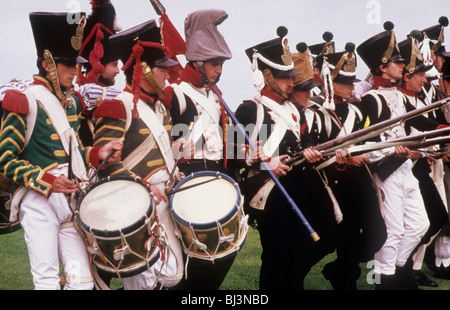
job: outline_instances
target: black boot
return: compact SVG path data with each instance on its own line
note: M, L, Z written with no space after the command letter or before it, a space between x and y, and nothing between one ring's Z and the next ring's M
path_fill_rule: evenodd
M438 287L438 283L429 279L421 270L413 270L412 272L412 276L417 285L421 286Z
M395 275L397 283L397 289L402 290L420 290L416 282L413 277L412 270L412 268L405 266L401 267L397 266L396 269Z
M396 276L394 275L387 275L381 274L376 276L378 277L376 278L380 279L379 283L376 283L375 286L375 290L395 290L397 289Z
M341 266L338 262L332 262L325 265L322 271L323 276L324 275L325 279L329 281L333 288L333 290L357 290L357 280L360 275L360 271L359 267L357 268L345 268L345 266Z

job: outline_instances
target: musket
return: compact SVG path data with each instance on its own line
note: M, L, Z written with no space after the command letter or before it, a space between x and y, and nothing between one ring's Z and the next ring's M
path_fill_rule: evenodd
M292 209L310 234L311 238L316 242L320 239L319 235L314 230L309 223L293 200L289 195L283 186L275 175L270 168L266 162L261 162L265 170L273 181L277 187L282 193L285 198L286 198ZM237 119L224 100L220 93L217 89L216 86L212 86L212 89L216 94L222 102L225 109L227 113L235 124L239 129L244 137L249 146L252 150L256 150L255 146L244 129L244 128Z
M429 131L418 134L408 136L399 138L376 143L361 145L352 146L346 149L347 153L354 155L356 155L390 147L397 146L406 146L408 147L419 143L421 142L430 141L432 140L426 140L432 138L446 135L450 134L450 127L445 127L443 128ZM323 153L323 157L328 158L335 156L337 152L331 152Z
M327 153L367 140L380 134L381 133L394 127L401 123L423 114L427 113L440 108L448 104L450 100L450 96L427 106L417 109L411 111L399 116L380 122L354 132L342 137L331 140L313 147L314 149L323 153ZM286 162L286 164L296 164L302 162L304 159L302 150L289 158Z
M408 137L402 138L366 145L360 145L351 147L347 149L347 153L354 155L359 155L367 153L378 150L399 146L403 146L407 147L412 150L416 150L427 147L444 143L450 142L450 135L445 137L437 137L425 139L421 138L415 139L412 137ZM315 168L315 169L319 170L324 168L332 164L336 161L336 157L332 155L334 153L327 153L333 156ZM446 154L445 152L437 153L430 151L420 151L423 152L429 153L432 155L438 155L442 157ZM426 136L425 134L419 136ZM446 128L450 130L450 128Z

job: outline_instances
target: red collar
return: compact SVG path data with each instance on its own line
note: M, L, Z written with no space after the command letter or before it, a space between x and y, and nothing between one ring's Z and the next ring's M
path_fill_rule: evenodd
M402 88L398 86L397 85L397 89L401 92L408 96L413 97L415 97L416 93L413 91Z
M157 95L153 96L153 95L146 92L141 88L140 94L139 95L139 99L140 99L146 102L153 103L157 100L155 97L156 96L157 98ZM133 94L132 86L127 83L125 87L124 91Z
M288 100L284 98L280 95L274 91L267 89L267 87L266 87L261 90L261 95L265 96L271 99L280 104L281 104L284 102Z
M34 75L33 77L34 81L33 80L33 85L41 85L46 87L49 91L54 92L53 86L52 85L50 81L43 77L38 75Z
M378 76L374 76L373 79L373 86L376 87L393 87L397 84L391 82L391 80Z
M182 76L182 80L199 88L203 87L203 75L190 66L191 65L186 65L184 70L183 71Z
M345 101L342 97L335 95L334 95L333 99L335 104L341 104L346 102L346 99Z

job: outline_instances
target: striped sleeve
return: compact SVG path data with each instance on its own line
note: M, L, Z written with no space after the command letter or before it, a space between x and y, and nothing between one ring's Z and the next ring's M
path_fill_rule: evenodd
M24 151L26 128L26 115L5 109L2 120L2 124L0 134L0 172L9 179L20 185L37 192L47 197L51 195L53 182L55 177L46 171L55 167L51 166L42 169L41 167L32 165L28 160L21 159L20 154Z

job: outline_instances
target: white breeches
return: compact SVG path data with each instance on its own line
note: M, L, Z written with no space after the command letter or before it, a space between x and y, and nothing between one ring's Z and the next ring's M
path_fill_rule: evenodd
M23 198L20 209L20 219L25 235L25 239L28 249L30 262L34 285L36 290L55 290L60 289L59 264L61 260L66 279L65 290L90 290L94 287L88 254L83 240L70 220L72 216L65 194L53 193L48 199L35 192L30 191Z
M396 266L403 266L411 253L417 245L429 227L429 222L420 191L417 180L413 175L411 170L412 166L412 162L408 160L383 182L376 176L376 182L385 195L382 210L386 224L387 234L387 238L385 243L382 247L375 255L375 267L374 272L382 274L391 275L395 273Z

